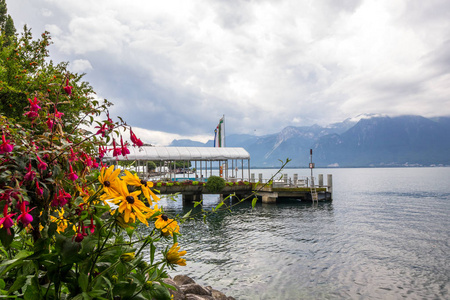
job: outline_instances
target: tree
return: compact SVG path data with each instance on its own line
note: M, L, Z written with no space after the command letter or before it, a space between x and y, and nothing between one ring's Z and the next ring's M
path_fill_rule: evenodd
M2 34L4 34L7 38L4 42L2 46L7 46L11 43L11 39L15 38L16 31L13 20L11 16L7 14L7 6L5 0L0 0L0 27Z

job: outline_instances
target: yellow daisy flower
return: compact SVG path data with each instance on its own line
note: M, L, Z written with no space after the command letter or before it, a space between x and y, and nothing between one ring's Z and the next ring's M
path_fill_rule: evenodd
M180 257L183 256L188 252L184 251L179 252L180 248L178 245L178 243L175 243L169 250L166 255L166 259L169 264L177 264L181 266L186 266L186 260Z
M156 216L155 227L156 228L161 230L163 235L165 236L169 235L173 236L173 233L179 233L179 227L177 221L168 218L168 216L164 214L163 214Z
M148 226L148 223L145 214L143 213L151 211L151 209L138 199L138 195L140 195L142 191L137 191L129 193L126 182L125 181L118 181L117 186L118 190L112 194L114 198L110 201L118 205L118 211L124 214L124 219L125 223L128 223L131 217L134 221L135 215L140 221Z
M121 179L118 179L118 175L119 175L121 170L119 168L115 170L114 169L114 165L111 165L107 170L104 166L101 170L98 179L99 181L103 186L104 191L109 194L113 192L116 188L117 186L117 182Z
M53 222L57 223L57 232L59 233L63 233L66 229L68 226L68 222L64 217L64 210L62 207L60 210L56 210L57 214L58 212L58 217L57 217L50 215L50 221Z
M156 202L160 200L160 199L151 189L152 186L153 188L153 183L149 181L142 180L136 175L138 174L133 174L127 170L124 170L125 176L121 178L124 181L129 185L137 186L141 188L145 197L149 201L151 206L151 197Z

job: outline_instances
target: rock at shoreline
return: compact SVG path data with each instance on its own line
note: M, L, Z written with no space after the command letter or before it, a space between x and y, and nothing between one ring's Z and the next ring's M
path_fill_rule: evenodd
M173 296L173 300L235 300L235 298L227 296L221 292L216 290L209 286L204 287L195 283L193 279L185 275L176 275L173 279L169 278L165 279L164 282L175 287L176 290L169 289L170 294Z

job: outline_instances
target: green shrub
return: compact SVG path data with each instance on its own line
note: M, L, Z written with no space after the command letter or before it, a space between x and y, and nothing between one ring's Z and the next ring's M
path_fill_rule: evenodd
M211 192L214 193L219 193L225 188L226 184L224 179L220 177L216 176L210 176L207 181L206 185L206 189Z

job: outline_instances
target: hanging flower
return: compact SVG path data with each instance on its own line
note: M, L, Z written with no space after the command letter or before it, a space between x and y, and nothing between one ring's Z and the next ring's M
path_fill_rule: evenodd
M92 235L95 231L96 225L95 227L92 215L91 218L90 223L89 227L88 227Z
M41 160L42 159L38 156L37 155L38 162L39 160L38 169L43 171L47 169L47 164Z
M113 157L117 157L117 156L121 155L122 150L121 149L120 147L116 147L116 143L114 138L113 141Z
M23 226L25 227L33 221L33 217L29 212L35 208L30 209L26 207L26 205L25 201L22 201L20 206L20 210L22 213L17 218L18 223L19 221L22 222Z
M63 188L60 188L58 196L55 192L54 198L51 204L51 206L55 207L57 206L62 207L67 204L71 196L69 193L65 192Z
M113 130L115 126L113 121L110 117L108 112L107 114L107 119L108 125L107 125L109 130Z
M182 266L186 266L186 260L180 257L183 256L188 252L186 251L180 251L179 252L180 248L178 245L178 243L175 243L169 250L166 254L166 259L169 264L176 264Z
M123 141L122 135L121 137L121 152L122 156L127 156L125 155L130 154L130 152L128 148L127 147L127 143L124 144Z
M42 196L44 191L43 188L41 188L37 180L36 183L36 193L38 196Z
M36 174L32 168L31 161L28 166L29 167L26 167L27 172L24 176L24 180L27 181L31 181L29 182L33 181L36 176Z
M12 152L14 145L10 143L10 140L6 140L4 133L2 136L2 144L0 146L0 154Z
M107 128L107 124L105 123L104 122L101 126L97 126L94 128L99 128L99 129L96 134L101 134L103 138L104 136L105 138Z
M42 108L38 105L41 102L36 98L38 97L34 97L33 102L32 100L28 98L28 100L30 104L30 111L36 112Z
M0 226L2 226L2 228L6 228L7 230L8 235L11 235L10 227L12 227L14 223L14 222L11 217L15 215L16 215L16 213L10 214L8 214L8 206L6 203L3 210L3 213L4 217L0 219Z
M99 159L102 159L103 158L105 154L108 150L106 147L100 146L99 147Z
M71 164L69 164L69 170L70 172L68 176L70 180L75 181L78 179L78 174L77 176L76 172L74 172Z
M143 146L143 142L139 139L136 136L133 132L131 128L130 129L130 140L132 141L133 145L133 146L137 146L139 147Z
M64 113L59 112L55 106L55 109L54 114L57 119L61 119L62 116L64 116Z
M64 90L69 96L73 93L72 92L73 87L71 86L69 86L69 79L67 79L66 82L66 87L65 85Z
M29 111L23 114L28 118L28 119L32 121L38 117L38 113L34 111Z
M46 122L47 125L49 130L53 130L52 129L54 125L54 121L50 118L52 117L48 117L47 121Z

